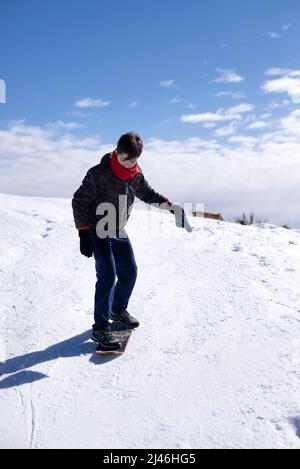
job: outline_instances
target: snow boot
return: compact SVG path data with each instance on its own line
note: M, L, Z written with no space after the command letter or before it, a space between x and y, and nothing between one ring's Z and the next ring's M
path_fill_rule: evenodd
M111 315L111 320L115 322L119 325L127 329L130 329L137 328L140 324L138 320L132 316L131 316L127 310L123 310L120 314L112 312Z
M96 329L93 325L93 332L91 338L94 341L98 343L103 350L118 350L121 346L120 342L118 342L117 338L112 334L111 330L110 325L109 325L102 329Z

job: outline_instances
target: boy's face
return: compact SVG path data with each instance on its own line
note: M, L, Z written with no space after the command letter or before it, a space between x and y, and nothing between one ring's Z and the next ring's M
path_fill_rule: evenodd
M137 158L129 160L128 159L127 160L128 156L126 153L122 153L118 154L116 150L117 158L118 162L123 166L126 168L130 168L134 166L137 161Z

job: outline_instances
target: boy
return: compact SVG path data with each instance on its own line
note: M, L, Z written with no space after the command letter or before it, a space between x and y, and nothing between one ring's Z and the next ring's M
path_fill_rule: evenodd
M159 208L170 211L176 218L176 225L190 230L184 211L179 205L173 205L167 198L153 190L145 179L141 169L136 162L143 150L143 143L141 137L132 131L121 136L114 151L103 156L100 163L89 169L81 185L74 194L72 202L74 221L80 237L80 250L83 255L91 258L94 254L97 280L95 287L94 312L94 324L91 339L99 343L104 350L116 350L121 346L111 332L109 320L117 321L122 327L129 329L139 327L139 322L126 309L137 278L137 268L132 247L125 229L131 211L135 196L149 204L159 204Z

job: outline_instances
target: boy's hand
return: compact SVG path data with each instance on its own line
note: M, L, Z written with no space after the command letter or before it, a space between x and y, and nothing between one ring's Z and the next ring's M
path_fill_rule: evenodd
M169 205L169 210L175 217L175 222L177 227L185 228L187 232L191 232L193 229L189 222L185 212L183 208L178 204L171 204L173 205Z
M169 210L170 206L170 203L166 202L162 202L164 203L161 203L159 207L162 209L164 209Z
M79 230L80 244L80 250L81 254L89 258L90 257L92 257L93 253L93 245L91 237L89 235L89 231L86 229L82 229L84 230Z

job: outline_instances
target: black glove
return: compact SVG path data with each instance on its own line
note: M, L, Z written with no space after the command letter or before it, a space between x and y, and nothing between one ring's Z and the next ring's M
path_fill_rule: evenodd
M184 210L180 205L176 204L172 204L169 209L172 214L174 214L175 218L176 226L178 227L185 228L187 232L191 232L193 229L189 222Z
M81 254L87 257L92 257L93 253L93 245L91 237L89 235L89 230L85 229L81 230L79 230L80 244L80 250Z

